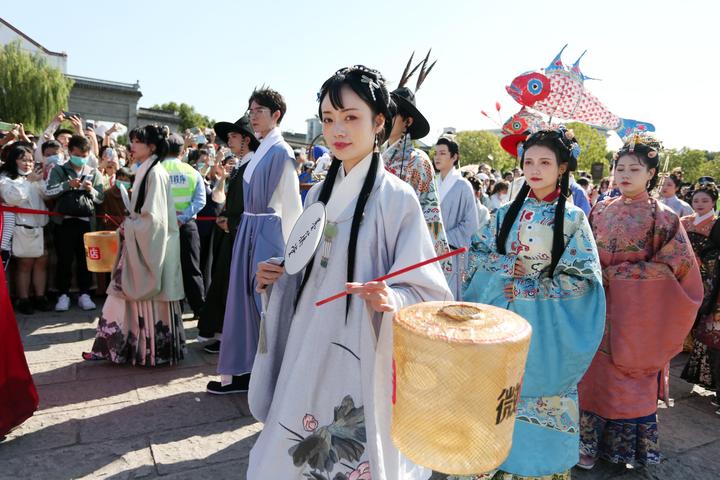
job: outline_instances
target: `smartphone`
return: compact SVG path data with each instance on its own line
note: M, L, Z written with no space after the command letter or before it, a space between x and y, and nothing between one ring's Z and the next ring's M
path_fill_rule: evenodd
M76 114L73 113L68 111L64 111L62 112L65 118L68 119Z
M8 131L12 130L15 126L15 124L0 121L0 130L7 131Z

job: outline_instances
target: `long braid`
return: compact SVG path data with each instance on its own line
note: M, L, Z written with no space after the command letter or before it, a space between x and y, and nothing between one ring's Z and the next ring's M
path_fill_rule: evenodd
M564 219L566 199L569 194L569 171L567 171L561 176L560 194L555 208L555 212L553 230L553 238L550 269L550 276L552 277L565 248L564 233Z
M505 255L506 253L506 249L505 245L510 231L530 191L529 185L525 182L515 199L509 208L503 220L500 230L497 235L496 242L496 247L499 253Z
M354 281L354 270L356 255L357 240L359 229L364 213L365 206L370 195L376 179L378 167L380 160L380 155L377 149L373 152L369 171L368 171L357 201L353 217L350 235L350 240L348 254L347 277L348 282ZM349 313L351 298L349 294L346 299L346 315Z

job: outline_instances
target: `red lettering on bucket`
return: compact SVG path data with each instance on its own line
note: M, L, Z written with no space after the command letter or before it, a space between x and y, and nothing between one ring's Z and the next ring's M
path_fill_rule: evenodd
M100 248L96 247L89 247L88 250L88 258L92 260L101 260L101 252Z

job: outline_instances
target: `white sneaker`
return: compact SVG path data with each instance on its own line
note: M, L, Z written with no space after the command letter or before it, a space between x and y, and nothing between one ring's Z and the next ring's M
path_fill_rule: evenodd
M55 307L55 311L58 312L62 312L70 310L69 309L70 303L70 299L67 294L62 294L58 299L58 300Z
M87 294L82 294L78 299L78 306L83 310L87 311L96 309L96 306L92 301L89 295Z

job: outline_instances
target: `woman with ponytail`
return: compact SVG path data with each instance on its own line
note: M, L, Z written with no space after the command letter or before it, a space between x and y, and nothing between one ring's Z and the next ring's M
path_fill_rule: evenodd
M301 274L289 276L280 267L264 261L258 265L258 285L273 285L269 301L250 381L249 402L252 414L265 425L251 452L247 476L248 480L327 478L426 479L432 473L405 460L393 445L390 436L392 317L382 315L414 303L452 298L439 265L431 264L385 283L369 281L397 269L436 256L416 195L410 186L385 170L378 149L387 130L392 104L383 78L378 71L356 65L339 71L324 83L318 96L323 132L334 158L324 181L309 190L305 205L320 201L326 205L328 223L316 255ZM316 308L315 303L345 288L351 295Z
M532 324L533 332L517 413L511 452L499 471L486 474L485 478L507 479L536 478L569 479L569 471L578 461L577 447L579 442L577 385L592 359L602 335L605 313L605 302L598 254L586 216L579 208L565 202L569 194L569 172L576 168L579 148L571 132L561 129L540 131L529 136L518 152L526 181L513 202L499 208L495 218L474 236L470 254L470 279L463 296L466 300L498 306L520 314Z
M180 266L179 230L169 176L165 169L159 164L167 154L167 129L153 124L131 130L129 136L134 161L139 164L134 180L130 202L130 216L126 218L119 229L120 241L119 253L111 275L111 281L91 352L82 353L85 360L107 359L115 363L126 363L148 366L176 363L183 358L185 338L182 322L180 301L184 296Z
M602 263L603 281L607 297L607 327L599 349L579 386L581 413L581 468L591 469L599 458L613 463L643 465L660 462L656 413L658 397L668 402L669 360L682 351L684 339L690 330L703 297L703 286L691 244L678 216L667 206L648 195L657 185L660 144L651 133L632 134L615 156L614 175L622 196L599 202L591 211L590 220Z

